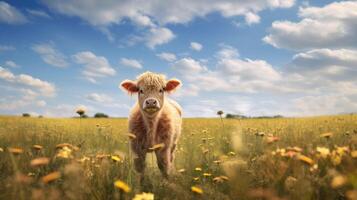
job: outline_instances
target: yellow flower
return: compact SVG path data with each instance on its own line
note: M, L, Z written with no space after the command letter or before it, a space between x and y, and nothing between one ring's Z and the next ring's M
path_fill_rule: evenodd
M307 164L312 165L314 164L314 161L310 158L306 156L302 155L299 155L298 158L299 160Z
M196 166L195 171L202 171L202 168L198 167L197 168Z
M332 179L331 184L330 184L332 188L336 189L341 187L347 183L347 178L345 176L341 175L338 175L336 176Z
M199 177L194 177L193 180L195 181L199 181Z
M42 177L41 180L42 182L46 184L47 183L51 182L60 178L61 176L60 172L56 171L58 172L53 172L47 175Z
M322 147L317 147L316 150L321 156L321 157L326 158L328 158L326 157L330 154L330 150L328 148Z
M351 157L353 158L357 158L357 150L355 150L351 152Z
M42 150L44 148L40 145L34 145L31 147L35 150Z
M326 132L328 133L324 133L319 136L321 137L328 138L332 137L333 133L331 132Z
M233 156L237 155L236 154L236 153L232 151L228 153L228 155Z
M164 143L159 143L161 144L157 144L149 148L149 150L154 151L162 148L166 146L165 145Z
M204 178L205 177L209 177L213 175L209 173L208 173L203 173Z
M56 157L68 159L69 158L73 158L72 154L72 150L66 146L63 147L63 148L59 150L59 151L56 155Z
M178 172L180 173L184 173L186 170L182 168L183 169L179 169Z
M114 186L124 192L127 193L131 191L131 189L125 182L118 180L114 182Z
M116 162L120 162L121 160L119 156L117 156L113 155L112 157L111 155L111 159Z
M150 193L146 193L144 192L140 194L136 194L134 198L131 200L154 200L154 194Z
M129 139L133 140L136 139L136 135L132 134L133 133L129 133L126 135L130 138Z
M201 194L199 195L203 194L203 190L200 188L196 186L192 186L191 189L192 192L196 194Z

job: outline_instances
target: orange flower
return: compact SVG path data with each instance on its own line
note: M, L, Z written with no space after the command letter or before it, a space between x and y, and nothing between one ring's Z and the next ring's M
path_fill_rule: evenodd
M200 188L196 186L192 186L191 189L192 192L196 194L202 195L203 194L203 190Z
M50 182L54 181L60 178L61 177L61 173L57 171L55 172L53 172L47 175L42 177L41 180L42 182L46 184Z
M42 157L38 158L31 160L30 165L33 167L41 166L46 165L49 163L50 159L46 157Z
M13 148L9 147L8 150L9 152L15 155L17 155L22 154L24 150L21 148Z

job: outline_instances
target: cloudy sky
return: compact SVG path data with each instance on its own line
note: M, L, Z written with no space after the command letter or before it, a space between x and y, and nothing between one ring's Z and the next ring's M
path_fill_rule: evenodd
M104 112L112 116L127 116L131 106L136 100L135 96L131 97L118 88L119 82L125 79L133 79L142 72L149 71L164 73L168 77L175 77L182 80L183 86L175 94L169 95L182 105L185 117L202 116L207 117L214 116L217 110L233 113L249 115L268 115L305 116L357 112L357 1L303 0L163 0L110 0L106 1L86 0L42 0L34 1L13 0L0 2L0 114L20 114L26 112L48 116L73 116L75 108L80 105L86 106L91 114L98 112Z

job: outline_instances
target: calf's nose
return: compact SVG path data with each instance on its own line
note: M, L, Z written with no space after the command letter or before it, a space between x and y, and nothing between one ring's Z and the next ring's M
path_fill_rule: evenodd
M148 98L150 99L146 99L145 102L146 106L151 107L156 107L157 105L157 100L153 98Z

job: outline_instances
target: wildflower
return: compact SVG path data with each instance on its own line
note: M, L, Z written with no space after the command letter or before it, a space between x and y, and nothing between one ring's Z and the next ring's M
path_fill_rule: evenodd
M204 178L205 177L209 177L213 175L209 173L208 173L203 173Z
M317 147L316 150L319 154L321 157L326 158L328 158L326 157L330 154L330 150L328 148L322 147Z
M350 190L346 192L345 196L346 196L348 200L356 200L357 198L357 190Z
M72 154L72 150L66 146L61 149L59 151L56 155L56 157L68 159L69 158L73 158Z
M199 195L203 194L203 190L200 188L196 186L192 186L191 189L192 192L196 194L200 194Z
M0 147L0 152L4 152L4 149Z
M293 189L297 182L297 179L295 177L289 176L288 176L285 181L284 184L286 190L291 191Z
M275 142L279 140L280 138L276 136L271 136L267 137L267 143L270 144Z
M331 155L331 161L334 166L336 166L340 164L342 160L342 156L336 153L336 151L333 151Z
M302 155L299 155L298 158L299 160L307 164L312 165L314 164L314 161L310 158L306 156Z
M202 171L202 168L198 167L197 168L196 166L195 171Z
M199 177L194 177L193 180L195 181L199 181Z
M331 182L330 185L332 188L336 189L341 187L347 183L347 178L345 176L341 175L338 175L334 177Z
M349 152L349 147L345 146L341 147L337 147L336 150L337 153L342 156L343 155L348 152Z
M222 163L222 161L220 160L216 160L214 161L213 162L213 163L218 164Z
M154 194L150 193L146 193L144 192L140 194L136 194L134 198L131 200L154 200Z
M255 135L258 136L262 137L266 135L265 134L264 132L256 132Z
M229 154L227 155L231 156L235 156L237 154L235 152L231 151L227 153Z
M205 154L207 154L209 151L209 149L204 149L202 153Z
M180 173L184 173L186 170L182 168L183 169L179 169L178 172Z
M90 161L90 158L86 156L82 157L84 158L78 159L77 160L78 162L83 163L87 161Z
M42 157L38 158L31 160L30 165L33 167L41 166L46 165L49 163L50 159L46 157Z
M226 176L220 176L213 178L213 182L217 183L221 183L228 180L228 177Z
M136 139L136 135L132 134L133 133L128 133L127 136L128 136L130 140L132 140Z
M16 155L22 154L23 153L23 149L21 148L10 148L12 147L8 148L8 151L13 154Z
M121 160L119 156L117 156L113 155L112 157L111 155L111 159L116 162L120 162Z
M61 177L61 173L57 171L55 172L50 173L47 175L42 177L41 180L42 182L46 184L47 183L54 181L60 178Z
M97 159L109 158L111 156L108 154L99 154L97 155L96 156Z
M35 150L38 150L39 151L43 149L44 148L40 145L34 145L31 147Z
M166 145L163 143L159 143L161 144L157 144L149 148L149 150L153 151L158 150L164 147Z
M125 182L118 180L114 182L114 186L124 192L127 193L131 191L131 189Z
M351 152L351 157L353 158L357 158L357 150L355 150Z
M324 138L328 138L332 137L333 133L331 132L326 132L328 133L324 133L320 135L321 139L323 137Z

